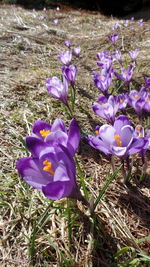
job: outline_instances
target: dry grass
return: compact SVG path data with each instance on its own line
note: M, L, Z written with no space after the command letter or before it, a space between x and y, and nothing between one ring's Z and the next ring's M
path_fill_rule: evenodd
M75 203L70 206L71 211L72 240L70 246L68 237L67 204L65 199L53 203L44 198L42 194L34 190L20 180L15 165L17 159L26 155L22 140L29 134L34 121L41 119L51 122L57 117L65 118L58 102L50 98L45 89L45 78L55 75L60 75L60 64L57 58L61 50L65 49L63 42L69 38L75 46L80 45L82 50L80 59L76 62L78 66L77 89L77 102L76 115L84 132L89 133L93 131L95 125L102 122L93 113L91 107L93 102L97 100L98 92L93 86L92 77L92 72L97 69L95 53L104 50L113 50L107 37L112 31L112 27L116 21L122 24L122 20L104 17L99 13L62 9L58 12L53 10L33 12L19 7L0 6L0 57L1 104L0 117L0 141L1 145L0 152L1 173L0 187L1 201L0 199L1 211L0 229L1 233L1 247L0 258L1 266L15 267L20 266L54 266L76 267L97 266L123 266L112 256L123 247L132 246L131 250L125 254L128 259L134 255L139 257L142 251L149 253L150 243L146 237L150 236L150 181L146 180L142 183L138 183L138 177L130 187L123 185L120 173L116 179L111 183L105 195L96 208L95 222L91 221L88 212L81 203ZM126 56L127 50L138 48L141 50L139 58L140 70L134 77L137 87L143 83L143 76L150 76L149 69L150 65L149 42L149 21L145 22L143 28L139 29L136 21L132 22L133 30L122 28L119 46ZM86 183L90 196L96 197L100 189L103 185L110 169L108 160L101 156L95 151L82 141L78 158L83 169ZM53 20L57 16L59 20L58 25L54 25ZM142 265L131 265L134 266L149 266L141 262ZM137 157L137 163L141 160ZM43 14L44 19L40 19ZM125 261L125 257L120 258ZM119 166L119 162L115 163Z

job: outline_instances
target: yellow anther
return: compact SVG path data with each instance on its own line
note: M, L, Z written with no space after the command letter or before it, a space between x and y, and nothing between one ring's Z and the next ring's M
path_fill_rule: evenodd
M140 133L141 130L141 126L137 125L136 128Z
M147 102L149 102L149 98L147 96L146 101Z
M46 166L43 168L43 170L49 172L52 176L54 173L54 172L52 168L52 163L50 161L46 160L42 163Z
M95 134L98 135L99 133L99 131L97 130L95 130Z
M43 138L47 137L47 136L50 132L50 130L40 130L40 133Z
M143 133L141 132L142 128L140 125L137 125L136 128L137 129L139 133L139 137L143 137Z
M115 135L114 137L116 142L119 147L123 146L122 145L122 142L120 136L119 135Z
M124 100L120 99L120 103L123 103L123 101Z
M140 97L137 95L134 96L136 100L137 99Z

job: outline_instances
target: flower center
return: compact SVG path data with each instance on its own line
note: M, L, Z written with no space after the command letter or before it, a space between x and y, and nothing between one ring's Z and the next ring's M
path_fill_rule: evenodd
M120 99L120 103L123 103L123 101L124 100Z
M43 169L43 170L48 172L51 174L49 175L54 175L54 172L52 168L52 163L50 161L46 160L43 162L43 165L45 165Z
M99 131L97 130L95 130L95 134L98 135L99 133Z
M40 133L43 138L47 137L47 136L50 132L50 130L46 130L42 129L44 130L40 130Z
M135 95L135 99L138 99L139 96L137 95Z
M137 125L136 128L140 133L141 130L141 126Z
M137 124L136 128L139 133L139 137L143 137L142 131L141 133L142 127L138 125Z
M115 135L114 137L116 142L119 147L123 146L122 145L122 142L120 136L119 135Z

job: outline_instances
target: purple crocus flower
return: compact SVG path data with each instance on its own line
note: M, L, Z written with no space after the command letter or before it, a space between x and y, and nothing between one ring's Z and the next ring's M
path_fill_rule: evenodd
M114 34L112 34L108 36L111 42L114 44L116 43L119 37L120 36L116 33Z
M46 81L46 86L48 91L51 96L57 99L58 99L66 105L68 106L67 97L68 99L68 84L67 80L63 75L63 82L58 78L57 77L47 78Z
M108 73L109 74L103 75L101 73L101 75L95 72L94 73L94 83L97 88L106 96L108 96L108 91L110 86L112 82L112 75Z
M131 57L132 61L136 62L137 57L139 53L139 49L135 49L137 50L133 50L129 51L130 59Z
M138 91L134 90L131 90L129 94L128 103L131 107L133 107L136 112L139 116L142 114L145 104L145 99L144 95L143 90Z
M95 136L89 136L88 139L89 144L93 147L101 151L107 155L109 155L113 154L123 159L126 159L129 155L137 153L141 151L145 145L147 141L143 137L142 139L134 137L134 129L126 116L122 115L118 116L115 121L113 126L106 124L100 127L99 126L98 134Z
M93 110L96 114L97 115L107 120L108 120L112 125L115 119L115 116L119 108L119 103L117 103L115 96L111 95L108 99L106 97L102 96L99 97L98 102L99 103L94 103L93 108Z
M126 69L127 68L123 68L122 67L121 72L120 74L116 72L114 72L115 76L119 79L123 81L124 81L128 86L132 78L133 72L133 66L131 65Z
M137 125L135 128L134 135L136 138L146 138L144 139L148 141L146 142L144 147L143 148L140 153L142 157L144 157L146 153L148 148L150 148L150 130L148 130L146 136L144 132L145 132L143 127L141 125Z
M149 94L148 92L144 94L145 103L144 107L143 107L146 112L150 113L150 92Z
M144 79L147 87L150 89L150 77L145 77Z
M70 40L66 40L64 44L69 48L71 47L71 41Z
M70 198L75 198L81 200L83 198L77 186L76 179L76 175L75 164L73 159L71 155L66 148L61 145L59 147L51 147L51 151L47 151L44 145L42 146L38 141L35 145L37 150L42 151L38 157L29 157L21 158L17 163L17 168L24 181L30 185L38 190L42 191L44 195L48 198L52 200L57 200L65 197Z
M62 68L62 72L65 77L70 83L73 88L74 88L75 79L77 72L77 67L74 65L70 66L72 65L68 66L63 66Z
M112 74L113 70L112 63L113 62L113 58L112 57L106 58L99 62L98 60L97 65L103 70L105 71L103 72L111 72Z
M112 54L117 61L122 65L122 58L121 51L119 50L115 50L117 51L112 52Z
M119 109L124 110L125 110L126 107L128 103L128 93L122 93L124 94L120 94L115 96L116 100L117 104L118 102L119 108Z
M118 22L117 22L113 25L112 30L117 30L120 26Z
M72 52L70 51L62 51L59 57L58 57L63 64L68 66L69 65L71 64L72 56Z
M42 148L43 148L43 142L45 147L46 148L48 149L54 146L59 146L59 143L60 144L67 148L73 157L79 145L80 141L80 130L77 121L74 119L72 119L69 126L69 130L67 131L66 127L63 121L63 120L57 118L52 125L44 121L39 120L34 123L32 130L32 134L33 135L26 137L26 144L29 150L32 154L33 155L38 157L40 152L40 143ZM37 143L39 143L38 150L36 149L37 147Z
M72 49L73 56L74 55L78 57L80 56L81 49L80 46L78 46Z
M102 51L101 53L97 53L96 55L98 59L98 60L103 61L105 59L110 57L109 52L107 51Z

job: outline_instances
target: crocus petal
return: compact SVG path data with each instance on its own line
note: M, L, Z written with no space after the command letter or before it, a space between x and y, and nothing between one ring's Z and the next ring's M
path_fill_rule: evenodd
M133 135L134 131L133 127L129 125L124 125L126 126L123 126L120 133L120 137L122 141L122 146L125 147L129 146L133 139Z
M107 144L112 144L114 142L114 138L115 130L113 126L106 124L102 126L101 126L99 130L99 135L103 141Z
M26 144L28 149L34 157L38 157L40 153L43 149L47 147L46 143L43 141L33 136L30 136L26 137Z
M42 130L49 132L50 132L51 128L51 125L48 123L44 121L40 120L39 120L35 122L32 129L33 135L33 136L37 136L38 137L42 140L45 138L42 137L42 133L41 135L40 131L44 131Z
M68 135L68 144L69 144L71 148L70 147L70 152L73 156L75 153L75 152L77 149L79 145L80 141L80 131L77 121L74 119L72 119L70 123L70 125Z
M99 136L93 137L95 136L91 136L89 135L87 139L88 143L93 147L96 149L97 149L107 155L111 154L109 147L109 145L101 140Z
M125 147L113 146L112 149L112 153L119 157L120 157L124 156L127 150L127 148Z
M127 116L123 115L121 115L117 117L114 123L114 128L116 129L116 133L119 134L120 134L121 128L126 125L131 125L130 121L128 120Z
M57 131L55 132L51 132L51 134L49 134L46 138L46 143L50 146L54 146L60 144L64 145L62 146L67 146L67 142L68 138L67 134L61 131Z
M17 168L19 172L22 177L26 182L27 183L33 187L39 190L42 190L42 186L48 184L51 178L46 174L46 172L44 176L42 172L41 173L41 168L39 160L34 158L26 157L19 160L18 160L17 164Z
M51 132L54 132L59 131L59 130L64 132L67 133L67 130L65 125L63 121L62 120L57 118L57 120L56 118L51 128Z
M128 154L131 155L132 154L139 153L144 147L147 141L145 138L135 138L129 150L128 149Z
M55 181L57 182L52 182L47 185L48 186L42 187L42 190L45 196L50 199L52 200L56 200L66 197L68 197L72 190L72 183L71 185L70 181L66 181L60 182L62 181Z

